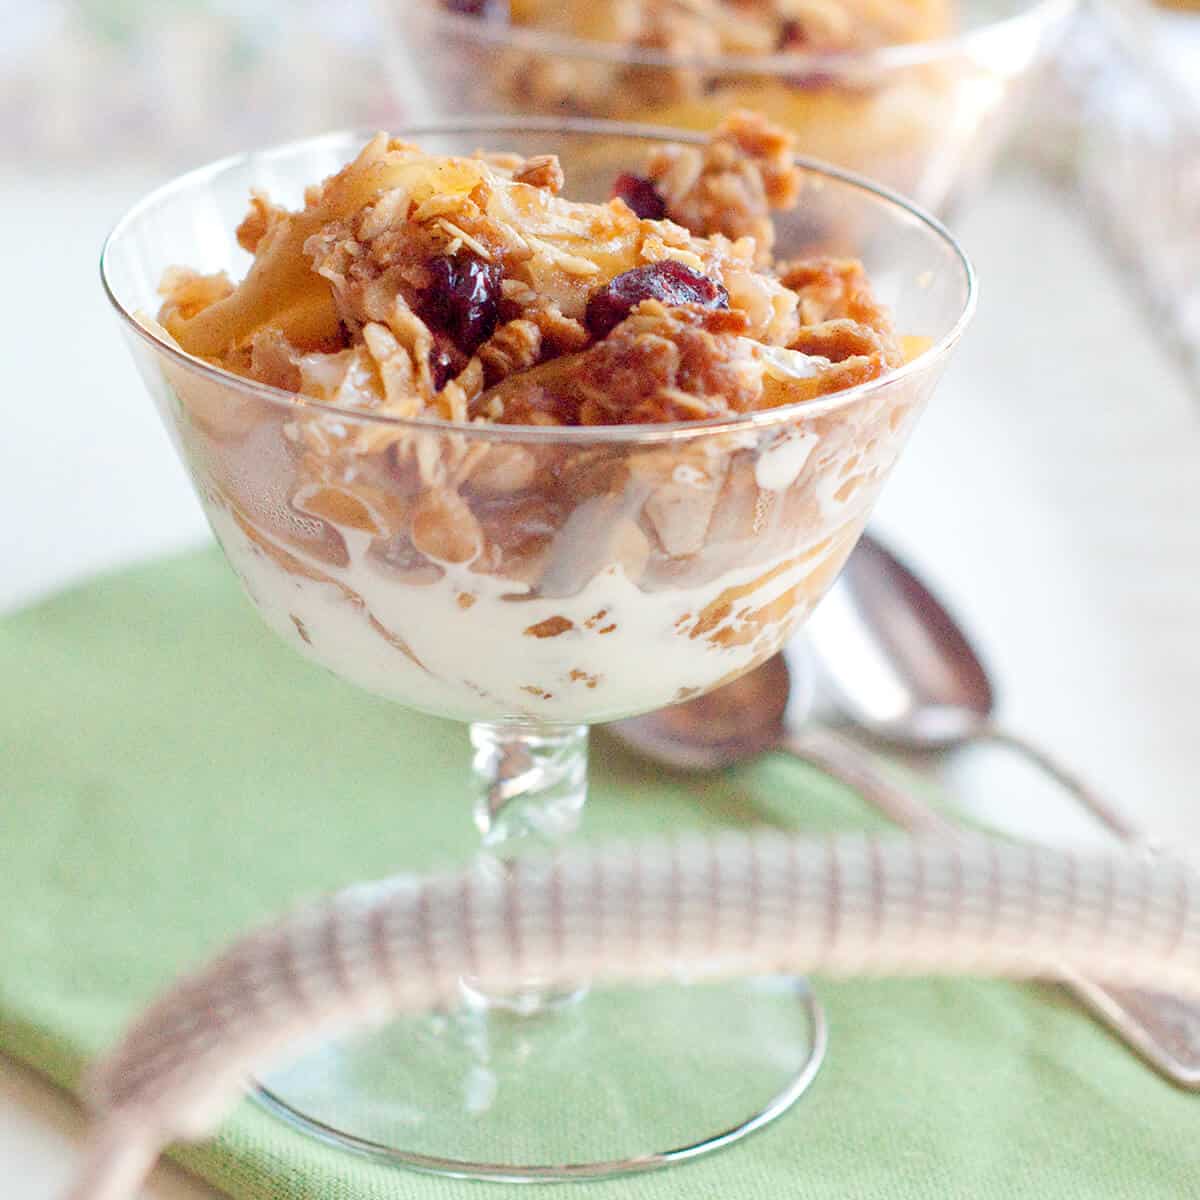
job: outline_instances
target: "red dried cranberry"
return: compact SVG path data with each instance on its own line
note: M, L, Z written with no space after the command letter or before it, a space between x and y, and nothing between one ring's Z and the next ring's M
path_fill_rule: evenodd
M803 25L799 20L789 19L784 21L780 28L778 40L778 50L783 52L797 50L809 41Z
M843 87L843 83L837 75L820 71L813 71L804 75L788 76L785 81L787 85L797 90L809 92L823 90L833 87Z
M614 182L612 196L623 200L640 219L661 220L666 216L666 203L651 180L631 173L621 173Z
M444 6L447 10L454 14L494 20L507 19L509 14L509 6L506 0L443 0Z
M797 20L789 20L784 22L781 28L778 48L781 53L803 53L810 47L810 39L802 23ZM811 69L808 73L785 76L784 81L788 86L801 91L813 91L822 90L839 82L837 75Z
M457 348L469 355L494 332L498 321L503 272L499 265L468 256L436 258L429 263L431 282L423 297L420 313L431 326L449 336Z
M602 338L629 315L636 306L645 300L657 300L668 306L696 304L715 309L728 307L728 294L723 286L677 261L669 259L635 268L616 277L590 298L585 317L586 324L595 337Z

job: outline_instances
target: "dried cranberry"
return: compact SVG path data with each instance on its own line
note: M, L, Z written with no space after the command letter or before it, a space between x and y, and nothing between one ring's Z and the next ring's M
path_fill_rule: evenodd
M431 282L423 297L421 314L427 322L450 337L458 349L467 354L471 353L494 332L498 321L503 271L498 264L488 263L474 257L441 257L429 263Z
M837 75L820 71L813 71L804 75L788 76L786 80L787 85L797 90L808 92L819 91L834 87L843 88L843 82Z
M781 28L778 48L781 53L802 53L810 48L810 38L802 23L797 20L789 20L784 22ZM837 75L811 69L807 73L784 76L784 81L788 86L801 91L818 91L839 83Z
M795 50L805 45L808 39L804 26L799 20L789 19L784 21L780 28L778 40L778 49L783 52Z
M506 0L443 0L445 9L455 14L494 20L507 19L509 14L509 6Z
M591 297L586 311L585 322L596 338L604 337L642 301L657 300L668 306L696 304L711 308L728 308L728 294L724 287L677 261L669 259L635 268L618 276Z
M614 182L612 196L623 200L640 219L661 220L666 216L666 203L651 180L631 173L621 173Z

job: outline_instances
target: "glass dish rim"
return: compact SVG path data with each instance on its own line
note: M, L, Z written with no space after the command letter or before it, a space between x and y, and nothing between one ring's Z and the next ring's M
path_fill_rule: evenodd
M494 46L518 49L533 54L549 54L628 66L685 69L731 74L793 75L801 71L826 74L871 70L881 74L891 70L930 62L972 48L974 44L1026 24L1036 27L1050 25L1074 11L1082 0L1022 0L1022 7L1013 13L949 35L911 43L897 43L865 50L754 55L679 55L647 48L635 48L495 22L467 15L447 12L436 0L399 0L403 7L412 2L424 9L436 26L451 34ZM380 0L380 8L392 7Z
M397 416L343 407L246 378L191 355L144 324L118 298L108 272L114 245L147 211L174 193L187 191L254 160L286 157L301 149L319 150L323 145L365 144L378 130L356 128L339 130L222 157L176 176L140 198L117 221L102 244L99 267L103 291L126 329L185 369L231 390L263 399L295 413L306 411L368 426L452 434L487 441L553 443L653 443L788 425L848 407L864 396L926 372L944 361L972 319L979 295L975 269L959 242L939 220L896 192L839 167L797 154L794 159L801 168L850 186L909 215L951 250L963 274L966 292L962 308L952 326L934 344L892 372L824 397L734 416L647 425L540 426L458 422L441 418ZM451 119L404 124L391 135L416 138L452 134L538 131L703 143L705 135L662 126L580 118L513 116L464 116Z

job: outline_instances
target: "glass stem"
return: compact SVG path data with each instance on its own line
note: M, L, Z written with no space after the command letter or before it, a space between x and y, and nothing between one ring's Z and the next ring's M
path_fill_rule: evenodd
M587 792L587 760L588 730L586 726L557 726L503 722L471 724L470 733L475 800L475 820L482 839L481 853L483 869L504 870L514 859L542 854L559 846L579 829ZM585 989L564 992L546 989L538 979L532 979L514 995L497 996L482 990L474 980L462 981L468 1000L526 1015L538 1014L575 998Z

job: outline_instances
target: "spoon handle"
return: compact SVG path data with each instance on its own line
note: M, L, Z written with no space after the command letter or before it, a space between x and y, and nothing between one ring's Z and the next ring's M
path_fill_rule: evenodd
M861 797L896 824L911 831L956 834L963 832L962 827L907 790L893 783L875 766L871 756L855 743L827 728L807 726L786 732L779 748L812 765L858 792Z
M1097 792L1088 782L1042 746L1009 729L987 723L972 734L971 741L978 743L988 742L1005 747L1024 757L1056 781L1084 808L1108 830L1123 841L1155 849L1152 839L1128 820L1122 811Z
M1093 1012L1166 1077L1188 1090L1200 1091L1200 1005L1160 992L1098 984L1071 973L1062 978ZM1126 819L1123 813L1043 747L1003 727L987 724L972 740L1000 745L1015 751L1054 779L1103 826L1125 844L1156 854L1162 850L1153 838Z
M1169 1080L1187 1090L1200 1091L1200 1004L1165 993L1098 983L1063 967L1056 976L1088 1010ZM831 730L812 727L789 731L780 747L849 786L892 821L910 830L961 836L967 831L923 800L891 782L873 763L865 750ZM1014 735L990 727L982 737L1011 747L1032 759L1080 800L1103 824L1128 844L1149 846L1136 830L1079 778L1036 746Z

